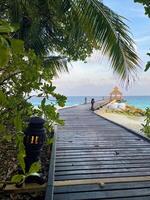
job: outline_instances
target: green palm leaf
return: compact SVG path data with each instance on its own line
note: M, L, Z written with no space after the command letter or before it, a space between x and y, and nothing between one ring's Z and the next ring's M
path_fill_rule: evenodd
M60 73L64 72L68 72L68 69L67 62L66 58L64 58L60 56L51 56L44 58L44 67L47 67L51 69L52 76L53 75L55 76L58 77Z
M108 57L111 62L112 67L114 71L120 76L122 80L126 81L128 83L132 76L132 81L136 74L137 66L139 66L139 59L135 51L133 39L129 35L129 29L123 21L123 17L119 16L102 3L96 0L90 0L74 1L72 0L72 7L80 21L81 27L87 35L91 40L91 41L95 41L98 46L101 47L102 53L108 55Z
M19 32L14 36L25 41L25 48L33 48L38 55L49 55L48 52L56 52L60 55L66 56L70 60L85 60L85 58L91 55L93 49L101 49L102 54L107 55L109 60L110 60L113 71L118 74L123 81L127 83L135 78L137 69L139 65L139 60L134 47L134 43L130 35L128 26L123 22L124 18L116 14L99 0L64 0L60 1L52 0L35 1L23 0L6 0L4 5L8 5L8 9L3 11L3 16L7 16L13 22L18 22L21 28ZM66 66L61 64L61 62L58 62L50 66L57 71L62 71L61 67L66 71ZM60 67L57 67L59 63Z

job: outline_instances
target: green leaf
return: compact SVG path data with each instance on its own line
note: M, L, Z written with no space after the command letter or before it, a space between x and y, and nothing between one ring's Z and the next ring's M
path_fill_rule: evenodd
M21 174L16 174L18 175L14 175L11 180L11 182L16 183L23 183L25 179L25 176Z
M18 148L18 152L19 152L17 156L19 164L22 169L25 175L25 163L24 159L26 155L24 143L23 145L23 135L19 133L16 135L16 143Z
M7 103L7 98L5 93L1 90L0 91L0 105L3 106L5 105L6 107Z
M13 138L12 134L6 134L1 138L5 141L10 142L12 141L12 136Z
M9 33L17 31L19 27L18 25L11 25L6 21L0 20L0 33Z
M6 131L6 127L2 124L0 124L0 133L5 133Z
M25 174L25 163L24 159L25 155L24 153L19 152L18 156L17 156L19 164L21 168L22 169L24 174Z
M58 94L54 93L56 94L53 94L55 97L59 106L64 107L67 99L68 98L62 95Z
M24 51L24 41L15 39L14 39L12 40L11 41L11 46L12 50L16 53L20 53Z
M2 67L6 65L8 63L10 54L10 49L6 47L2 46L2 44L0 44L0 67Z
M144 71L146 72L150 67L150 60L146 65L146 67Z
M24 136L23 132L18 132L16 135L16 144L20 150L21 149L24 147L23 141ZM22 146L23 144L23 147L20 146Z
M17 132L22 131L22 121L20 116L18 112L16 116L14 119L14 124L17 131Z
M26 154L25 151L25 147L22 140L21 142L20 140L19 147L19 153L21 153L24 158Z
M59 119L58 119L57 123L63 126L65 124L64 121L65 120Z
M54 138L48 138L46 142L47 145L49 145L53 143L54 142Z
M2 47L9 48L10 46L10 45L9 41L7 37L5 39L5 36L1 35L0 36L0 44Z
M39 172L39 171L41 168L41 164L38 162L34 162L31 166L29 172L29 174L37 172Z
M46 102L46 98L43 98L41 102L41 107L44 107Z

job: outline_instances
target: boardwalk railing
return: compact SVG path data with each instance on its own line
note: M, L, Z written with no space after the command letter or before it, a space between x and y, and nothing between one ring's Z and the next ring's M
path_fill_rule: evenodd
M110 101L109 97L108 99L100 100L96 101L94 105L94 110L99 109L99 108L104 106L108 104Z

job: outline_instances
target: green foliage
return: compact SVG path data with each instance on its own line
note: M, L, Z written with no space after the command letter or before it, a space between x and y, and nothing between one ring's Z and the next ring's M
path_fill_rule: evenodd
M148 61L146 65L145 71L148 71L146 70L150 69L150 61ZM147 53L148 56L150 56L150 53Z
M12 177L11 182L18 184L23 184L25 180L27 177L32 175L38 172L39 172L39 171L41 168L41 166L39 162L34 162L31 166L29 170L29 172L25 173L24 171L24 174L17 174Z
M14 119L14 125L16 129L17 133L18 132L22 131L22 124L21 117L19 113L16 113L16 115Z
M8 23L8 22L4 20L0 20L0 33L2 34L6 34L11 33L17 31L18 27L19 29L18 25L13 25L13 26L9 24L11 23Z
M145 114L146 117L144 121L145 121L145 124L142 124L143 127L142 130L145 134L146 136L150 137L150 108L147 108Z
M134 0L134 2L136 2L140 3L144 5L145 13L147 15L150 17L150 1L148 0Z
M86 58L91 55L94 49L100 49L102 54L107 54L111 62L113 70L125 81L128 83L131 78L135 76L137 67L139 65L138 58L136 54L133 41L129 33L129 29L124 22L124 18L118 15L100 1L98 0L77 0L79 1L69 0L58 1L54 0L33 1L5 0L5 7L1 11L1 16L2 16L10 20L14 23L18 23L20 27L19 31L15 34L15 38L22 39L25 43L25 47L27 50L31 48L39 55L45 58L45 66L50 64L54 74L58 74L58 72L67 71L66 61L77 60L81 60L85 61ZM1 0L4 4L4 0Z
M47 141L47 145L51 145L54 141L54 139L52 138L48 138Z
M19 164L19 165L23 171L24 175L25 173L25 163L24 159L25 157L25 153L21 152L19 152L17 157ZM20 149L19 148L19 150L20 150Z
M7 40L9 44L8 48L9 52L9 56L7 58L7 62L3 62L0 66L0 133L1 138L6 141L11 142L15 141L18 152L17 159L18 157L18 163L22 170L25 175L16 175L12 180L17 182L24 181L25 177L34 172L39 171L40 167L38 163L34 163L31 168L28 174L26 174L25 167L25 163L24 159L26 155L24 146L23 142L24 136L23 132L26 127L26 122L30 117L34 115L44 117L46 121L45 128L46 126L48 134L53 128L54 124L62 124L62 120L59 119L59 115L54 105L52 104L47 104L47 101L51 95L56 99L56 101L59 106L65 106L66 97L56 93L55 92L56 87L52 83L53 75L54 73L52 69L53 65L59 64L53 61L48 63L45 67L45 59L43 59L39 56L35 54L33 50L26 51L24 47L24 43L22 40L14 39L9 35L7 35ZM33 91L43 97L40 107L36 108L30 103L28 101L32 96ZM11 26L6 26L6 30L1 28L1 35L3 38L3 31L10 31L10 35L13 30L15 29L11 29ZM4 57L0 53L0 58ZM5 26L9 23L4 23ZM46 138L49 139L49 134ZM2 48L0 45L0 52Z
M41 166L39 162L34 162L31 166L28 174L33 174L31 173L39 172L39 171L41 168Z
M12 135L10 134L4 134L2 137L2 141L7 142L12 142Z
M7 22L3 20L0 20L0 67L1 67L7 64L9 60L11 52L10 44L10 40L9 39L8 34L17 30L18 27L17 26L13 26L11 25Z
M150 61L148 61L146 65L145 70L146 72L149 68L150 70Z
M145 112L143 110L136 108L133 106L131 106L127 105L125 110L121 110L109 109L105 111L110 112L111 112L125 115L129 117L130 116L137 117L135 116L139 117L141 116L145 116Z
M16 174L18 175L14 175L11 180L11 182L15 183L19 183L22 184L25 180L25 175L21 174Z
M55 97L56 101L59 106L64 106L65 104L66 97L55 93L55 88L52 83L53 74L50 67L44 67L44 61L39 57L31 50L27 52L24 50L22 41L16 40L18 41L13 41L12 50L11 48L12 53L11 58L9 62L5 67L1 68L0 81L0 100L1 104L0 111L1 115L0 118L2 125L6 125L6 132L10 132L10 127L14 127L16 128L11 130L17 133L22 131L25 127L25 122L28 118L34 114L44 117L51 126L54 123L61 123L61 120L59 120L59 115L56 111L54 105L46 103L50 95L51 96ZM34 108L32 104L27 101L32 97L31 92L39 93L43 98L41 104L38 108Z

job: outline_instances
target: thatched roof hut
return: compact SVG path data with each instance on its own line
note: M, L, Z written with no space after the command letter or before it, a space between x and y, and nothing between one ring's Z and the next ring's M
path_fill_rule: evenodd
M122 93L119 89L118 87L115 87L110 94L110 99L113 100L121 100L123 97Z

